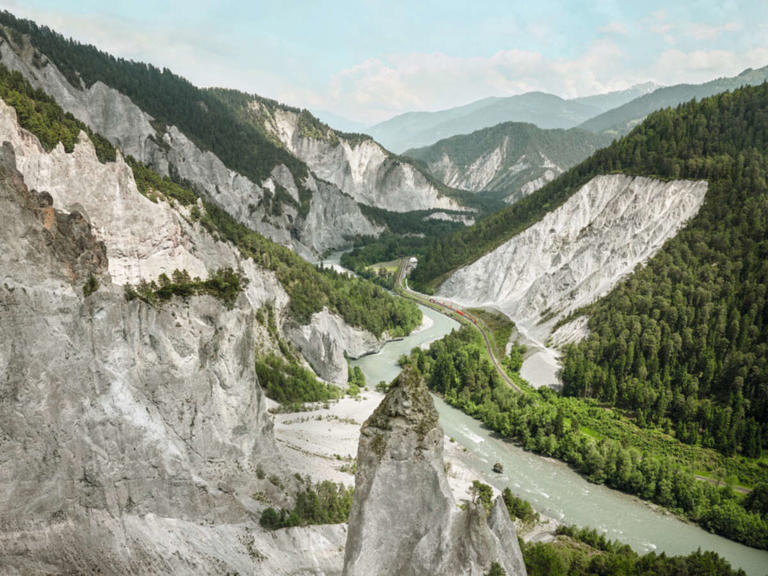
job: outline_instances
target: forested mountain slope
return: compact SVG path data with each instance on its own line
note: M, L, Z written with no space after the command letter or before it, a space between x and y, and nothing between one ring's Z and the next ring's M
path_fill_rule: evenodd
M413 283L424 290L433 290L454 270L474 261L538 221L547 213L561 205L593 177L614 172L668 178L707 178L707 173L702 166L707 165L715 155L734 154L741 150L742 142L724 142L707 138L707 147L687 152L684 162L669 155L671 143L658 141L657 124L668 122L664 118L677 117L678 110L667 110L651 115L644 123L629 135L596 153L549 184L513 205L478 222L473 226L432 242L422 250L419 265L412 275ZM695 105L701 110L712 104L708 99ZM686 136L683 132L669 134L673 138ZM656 135L652 143L648 138L649 131ZM693 118L686 117L686 122L693 122ZM705 137L703 127L701 137Z
M708 197L698 216L649 263L588 310L590 337L567 350L562 375L566 394L592 396L613 405L633 410L640 423L671 425L680 440L712 446L730 455L738 452L757 458L768 441L768 142L768 85L764 84L681 106L678 110L657 112L622 145L626 157L616 159L636 170L670 176L688 174L709 179Z
M355 197L319 176L265 125L245 119L241 110L214 90L202 90L168 70L113 57L94 48L64 38L49 29L2 12L0 22L4 26L0 43L0 54L6 67L22 72L33 85L49 93L64 108L132 156L177 181L191 185L249 227L310 257L352 242L356 237L380 235L386 228L363 213ZM396 197L400 206L404 197L420 210L461 208L456 200L446 198L439 186L411 165L391 161L407 174L401 178L374 179L366 202L378 208L392 208L391 196ZM269 102L264 99L238 94L243 100ZM342 173L350 168L343 163L331 168ZM320 123L306 111L302 113L313 124Z
M615 108L609 110L583 123L578 127L597 133L604 133L615 136L620 136L627 133L644 118L650 113L663 108L676 106L695 98L700 99L748 85L756 85L768 80L768 66L758 69L748 69L734 77L719 78L702 84L682 84L660 88Z
M466 134L504 122L530 122L543 129L571 128L586 120L627 102L651 90L655 86L651 84L640 84L627 90L589 97L570 99L565 99L544 92L533 92L507 97L496 97L486 98L463 106L432 112L411 112L403 114L369 128L366 132L389 149L399 153L411 148L427 146L445 138L460 134Z
M415 270L414 277L424 284L497 245L532 224L598 174L617 172L668 179L706 180L709 185L704 204L695 218L660 252L607 297L584 311L589 314L589 338L567 350L562 374L566 393L592 396L634 411L640 423L670 423L680 439L715 446L725 452L757 456L768 435L765 427L768 420L768 310L765 293L768 282L766 231L768 204L766 177L768 170L768 84L727 93L652 114L628 136L596 154L532 196L454 236L437 242Z
M423 162L433 175L449 186L477 192L488 191L505 198L507 202L512 203L542 187L572 166L582 161L599 148L610 143L610 138L575 129L565 130L559 129L543 130L532 124L507 122L466 135L458 135L440 141L430 146L407 151L405 155Z

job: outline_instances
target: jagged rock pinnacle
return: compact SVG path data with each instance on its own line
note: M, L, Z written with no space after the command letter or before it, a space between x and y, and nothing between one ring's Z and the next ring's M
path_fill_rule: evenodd
M494 561L499 562L509 576L526 574L514 527L503 504L497 501L489 520L483 508L472 505L462 511L455 503L445 474L443 458L443 432L431 397L419 373L414 368L406 367L376 410L362 427L358 452L355 499L350 516L344 570L344 576L371 575L483 575Z

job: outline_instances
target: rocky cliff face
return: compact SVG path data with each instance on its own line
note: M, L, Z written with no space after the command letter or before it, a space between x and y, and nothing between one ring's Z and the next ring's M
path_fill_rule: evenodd
M398 378L378 408L362 427L358 452L354 503L350 516L344 567L345 576L368 575L483 575L494 561L499 562L509 576L526 574L513 524L501 499L497 499L489 518L482 506L472 504L464 511L456 506L445 475L443 457L443 432L429 393L419 376L408 368Z
M54 209L51 194L30 192L17 169L11 146L6 142L0 152L0 210L8 220L0 229L0 326L0 420L3 429L0 444L0 565L24 574L40 572L89 573L99 570L117 573L143 572L141 549L123 563L112 564L126 538L120 519L131 516L141 525L145 515L218 525L242 522L249 518L257 463L278 463L263 394L256 379L252 357L255 342L253 310L243 295L231 311L211 297L195 297L187 305L175 302L158 310L138 301L126 302L121 289L109 281L107 250L81 212L64 213ZM86 298L81 288L93 276L100 287Z
M441 286L439 293L465 305L494 305L509 315L520 329L543 341L556 320L606 294L619 280L653 255L698 211L704 200L708 183L701 181L662 181L641 177L614 175L596 177L586 184L563 205L549 213L540 221L472 264L457 271ZM576 334L562 337L572 341Z
M13 46L6 40L0 40L2 63L10 69L20 71L32 85L47 92L67 111L107 138L124 152L153 167L162 174L168 175L172 172L205 192L207 196L243 223L277 242L291 247L307 257L347 244L358 235L377 236L383 229L368 220L353 199L334 186L324 187L321 194L312 195L309 206L309 216L300 212L299 186L311 193L319 187L311 173L299 180L285 165L277 164L270 176L262 182L254 182L228 167L213 153L201 149L175 126L157 129L152 117L137 106L126 96L100 82L86 88L72 86L54 64L42 56L44 65L36 66L33 62L34 49L29 45ZM275 200L275 190L279 187L292 195L292 201ZM281 205L275 210L275 202Z
M462 206L452 199L444 195L412 164L395 158L371 138L359 136L349 137L322 125L313 125L311 131L302 121L300 113L284 108L275 107L270 109L255 100L251 104L258 108L267 126L289 150L306 163L318 177L334 184L341 190L358 202L396 212L439 209L448 210L462 210Z
M171 274L175 269L186 270L192 275L204 278L221 266L238 269L250 279L246 292L250 305L255 309L267 304L273 306L280 324L287 313L288 295L272 273L260 268L250 259L245 259L229 244L216 240L198 224L193 224L187 209L162 202L154 203L139 193L130 168L119 154L116 162L103 164L98 161L92 143L83 134L72 153L66 153L60 145L48 154L34 136L19 126L14 109L0 100L0 138L13 145L19 170L30 187L50 193L56 207L68 211L78 210L93 224L96 237L105 243L109 262L109 273L116 284L136 283L142 280L156 280L161 273ZM347 365L342 349L373 351L379 342L371 333L350 328L337 316L328 313L329 321L289 331L287 336L296 338L295 344L307 353L307 358L320 376L332 376L332 381L346 383ZM258 340L268 348L271 344L265 329L259 327ZM307 347L301 333L311 333L316 339L311 347ZM322 182L317 192L323 195Z
M365 331L351 327L325 308L321 312L315 313L308 324L303 326L286 325L285 332L322 379L341 385L346 384L348 372L346 357L354 359L378 351L383 344L376 337Z

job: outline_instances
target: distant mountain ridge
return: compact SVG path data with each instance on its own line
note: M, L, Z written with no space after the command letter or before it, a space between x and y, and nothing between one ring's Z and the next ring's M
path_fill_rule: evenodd
M462 106L434 112L408 112L371 127L366 132L390 150L399 153L411 148L422 147L458 134L468 134L477 130L505 122L530 122L543 129L571 128L614 107L624 104L652 90L656 85L647 82L625 90L581 98L568 99L542 92L533 92L507 97L490 97Z
M407 151L404 155L423 162L432 174L446 185L475 192L487 191L504 198L511 203L537 190L566 170L584 160L598 149L610 143L610 138L578 129L559 129L545 130L528 123L507 122L479 130L467 135L457 135L440 141L430 146Z
M650 113L668 107L673 107L686 102L695 98L700 99L748 85L756 85L768 81L768 66L757 69L748 68L736 76L720 78L701 84L680 84L672 86L663 87L603 113L582 123L579 127L595 133L605 133L617 136L623 135L627 133Z

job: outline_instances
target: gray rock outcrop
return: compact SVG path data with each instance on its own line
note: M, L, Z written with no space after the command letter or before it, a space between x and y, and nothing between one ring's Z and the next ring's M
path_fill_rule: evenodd
M456 271L440 287L438 293L465 306L494 306L508 315L521 331L543 342L549 336L552 326L560 319L607 293L639 264L648 260L699 211L707 192L707 181L664 180L616 174L595 177L585 184L563 204L545 215L542 219L476 261Z
M298 348L317 374L325 380L340 385L346 384L348 374L347 357L354 359L380 350L382 343L371 333L348 325L338 316L325 309L314 314L307 326L285 325L285 332L292 343Z
M0 211L5 217L0 232L0 481L0 566L21 566L20 573L33 573L47 566L54 572L85 573L110 567L109 556L126 543L122 520L129 515L153 515L177 521L226 525L251 520L257 465L274 469L278 458L264 396L256 377L252 354L255 346L253 309L244 295L231 310L210 295L155 308L137 300L127 302L120 287L110 283L106 249L82 214L55 210L51 194L29 191L16 167L13 150L7 142L0 151ZM109 572L142 572L129 564L111 566ZM87 295L82 288L91 277L97 281L97 291Z
M462 206L455 200L443 194L417 167L406 160L394 156L368 136L347 136L326 127L311 132L302 128L299 112L281 107L270 109L254 100L252 104L265 119L265 125L291 152L307 164L318 177L331 183L358 202L396 212L439 209L462 210Z
M497 499L489 517L482 505L471 504L463 511L455 503L445 474L443 456L443 432L430 395L419 375L407 367L397 379L380 405L362 427L358 451L354 502L350 515L344 566L344 576L419 576L427 574L480 576L488 571L492 562L498 562L509 576L517 576L526 574L514 526L501 499Z

